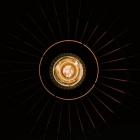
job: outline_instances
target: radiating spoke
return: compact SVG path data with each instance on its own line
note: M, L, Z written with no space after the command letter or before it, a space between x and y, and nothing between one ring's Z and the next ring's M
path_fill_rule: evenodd
M32 79L39 77L37 76L32 76L34 77L24 78L26 79L19 80L6 84L0 86L0 88L8 86L22 82Z
M89 17L88 19L85 27L81 38L80 40L81 42L84 36L86 31L89 24L89 22L91 18L93 12L94 6L92 6L92 8L90 12ZM94 4L95 6L95 3Z
M121 49L119 48L116 49L105 54L96 58L100 59L101 59L101 58L113 53L118 51L119 50Z
M139 56L140 54L136 54L138 55L127 56L129 57L120 58L113 60L100 63L100 65L110 63L121 61L127 59L128 59Z
M10 71L1 71L0 74L9 73L13 73L24 72L28 72L39 71L37 70L12 70Z
M40 82L36 82L38 83L35 83L19 91L14 94L13 94L10 96L9 96L1 101L1 103L2 103L17 95L18 94L24 92L22 91L26 91L26 90L31 88L35 86L40 84Z
M106 84L104 84L100 82L97 83L104 86L105 86L116 91L121 93L126 94L125 92L114 87L110 86Z
M49 125L50 123L50 121L52 117L54 110L55 107L57 102L57 98L53 106L52 111L51 110L50 116L47 123L45 130L44 137L43 135L43 140L45 140L46 133Z
M79 26L79 22L81 9L81 0L80 1L79 8L77 20L76 25L76 27L74 39L76 39L78 27Z
M46 108L51 99L51 96L47 101L45 105L41 111L38 117L35 122L35 123L32 128L29 134L29 139L30 137L31 136L33 132L35 127L37 124L39 120Z
M69 9L68 4L68 0L66 0L66 4L67 12L67 24L68 36L68 40L69 38Z
M82 42L84 36L89 23L89 20L86 24L86 25L83 32L82 36L80 40Z
M92 48L104 37L107 32L106 30L97 40L91 47Z
M91 39L97 29L105 16L107 12L107 10L106 10L100 19L98 23L91 34L86 43L87 44Z
M70 140L72 139L71 136L71 117L70 106L70 102L68 102L69 114L68 112L69 116L69 126L70 136Z
M127 29L123 31L115 37L109 41L107 43L97 50L94 52L97 53L98 52L110 44L121 36L127 31L129 30Z
M80 115L78 109L76 101L75 100L75 104L78 117L80 124L84 137L85 140L87 140L84 129Z
M112 43L115 39L112 39L109 41L104 45L96 51L94 52L96 53L107 46Z
M104 37L113 26L117 21L118 19L114 21L116 22L113 22L113 24L109 26L109 27L97 40L91 47L92 48Z
M55 39L56 40L57 40L53 30L49 21L40 3L39 0L37 0L39 6L45 18L50 29Z
M8 112L8 116L5 118L9 118L18 108L24 104L30 99L34 96L40 91L43 89L41 88L35 92L30 96L22 102L9 113Z
M53 5L56 16L59 28L61 37L63 40L62 30L61 29L60 22L58 16L58 15L54 1L55 0L52 0Z
M82 99L81 101L86 112L94 128L95 129L96 129L95 125L92 120L84 104L83 103Z
M49 43L51 43L50 39L49 39L41 28L41 27L38 26L34 19L30 16L28 12L24 10L24 11L26 14L36 26L41 33L42 33ZM40 41L40 40L39 39L39 41ZM41 41L41 43L42 43L42 42Z
M94 109L103 121L105 123L106 123L109 128L110 128L109 124L108 124L103 116L98 110L88 97L86 95L86 97Z
M98 59L102 59L101 58L111 54L120 50L131 45L132 44L134 43L130 43L128 44L127 44L119 48L113 50L103 55L98 57Z
M128 95L134 97L136 97L134 95L127 93L126 92L116 88L112 86L110 86L106 84L99 82L97 83L103 86L107 87L120 93L122 93L126 95Z
M103 94L108 97L112 100L123 106L128 109L132 111L134 110L131 109L120 101L119 101L108 94L98 88L94 88Z
M98 24L94 29L86 43L87 44L89 42L96 31L98 27Z
M17 128L21 125L27 116L32 112L35 107L39 104L46 94L45 92L41 97L32 107L26 114L20 122L18 123Z
M23 25L17 21L18 20L13 19L18 25L26 31L37 41L45 48L48 47L39 39L30 31Z
M105 79L106 79L118 81L123 82L128 82L136 84L140 84L139 82L133 81L122 79L121 79L116 78L112 77L100 76L102 75L98 76Z
M59 120L58 125L58 129L57 140L58 140L59 136L58 138L60 130L61 119L63 106L63 100L62 102L60 112Z
M82 102L82 112L79 105L77 100L73 101L75 102L76 112L78 116L79 122L79 127L81 127L85 140L87 140L82 120L82 113L86 115L88 120L91 125L95 130L100 139L101 137L98 131L98 127L96 127L96 121L94 122L92 111L95 111L95 115L98 115L100 121L106 123L110 127L106 120L104 115L101 111L88 96L85 96L87 104L81 98L80 106ZM47 113L50 113L47 118L43 135L43 140L47 140L48 129L50 128L51 122L54 118L53 117L55 113L54 112L56 109L58 99L55 99L54 103L51 108L51 111L47 111L47 107L52 98L51 96L40 110L36 116L35 121L29 133L29 139L34 131L35 131L42 116ZM112 92L113 90L125 95L129 95L134 96L127 93L111 85L107 85L106 83L101 83L100 80L95 88L100 94L108 99L108 98L117 103L128 108L128 107L119 100L115 98L109 93L99 88L98 89L98 84L106 89L108 89ZM98 95L91 92L93 98L104 108L106 112L110 112L121 120L119 116L118 116L112 106L108 106L111 104L107 104L106 100L102 100L102 98L99 98ZM43 93L35 103L27 110L26 114L23 115L18 124L18 126L22 124L27 118L39 105L43 99L46 94L47 93ZM27 32L28 32L31 37L38 42L44 47L47 48L47 44L46 46L39 37L27 26L22 25L18 20L13 19L19 26ZM7 114L9 114L8 117L9 117L17 110L28 101L34 97L38 93L44 88L42 87L29 96L17 106ZM67 109L68 117L68 121L70 137L70 140L72 140L72 136L73 132L72 125L72 105L70 101L68 101L68 111ZM55 4L55 0L51 0L57 20L58 31L63 39L63 35L61 23L61 19L59 16L59 11L57 11L57 5ZM27 86L15 93L1 101L4 102L15 97L19 94L19 95L23 93L27 90L40 84L40 82L38 82ZM27 11L23 10L32 22L38 29L42 35L46 38L49 43L52 43L48 37L42 28L38 24L38 23ZM94 52L97 53L105 48L115 41L127 31L125 30L116 36L107 40L104 44ZM57 117L55 115L55 120L58 116L57 140L59 139L60 129L62 121L63 110L64 101L62 101L60 105L60 111ZM67 38L69 39L71 35L71 29L69 12L69 2L70 1L66 0L66 11L67 17L66 15L67 25ZM104 13L93 30L89 35L86 44L92 42L92 39L96 33L100 25L105 16L106 12ZM74 35L74 39L78 38L78 33L80 22L81 6L82 1L80 0L80 2L77 13L78 16L76 20L76 27ZM83 41L88 29L93 11L93 6L88 18L81 35L80 41ZM23 39L11 33L6 33L14 38L24 43L24 46L29 45L26 47L31 47L36 50L42 54L42 51L37 48L33 45L27 42ZM108 60L99 64L101 65L111 63L113 63L127 59L139 56L139 55L135 55L119 58L112 60ZM39 6L47 22L49 27L55 40L57 40L53 29L43 9L39 0L37 0ZM108 29L103 32L100 36L93 44L90 48L92 48L96 45L98 45L115 23L113 23ZM22 50L3 45L1 46L18 52L27 55L34 57L40 60L40 57L30 53L22 51ZM132 44L133 43L128 44L123 46L115 49L102 55L97 58L101 59L114 53ZM138 82L121 79L113 77L109 77L100 75L101 80L106 79L114 81L127 82L136 83ZM111 72L140 70L140 69L118 68L113 69L102 69L99 71L106 71ZM1 88L22 82L26 82L28 80L38 77L33 76L28 78L18 80L11 83L5 84L0 86ZM8 70L0 72L0 74L9 73L27 72L31 72L38 71L37 69L30 70L25 70ZM22 62L18 61L0 60L0 62L8 63L25 64L37 64L39 63ZM92 109L88 108L88 104Z
M9 46L5 45L0 45L2 47L6 48L19 52L23 54L29 55L38 59L39 59L41 58L37 56L30 53L26 52L23 51Z
M101 100L92 92L92 95L103 105L113 114L122 121L122 119L111 109L109 108L111 107L109 107Z
M100 139L101 139L101 137L98 131L97 130L95 125L92 119L91 118L91 117L86 108L82 100L81 101L83 106L90 121L96 132Z
M113 110L111 109L102 101L93 93L91 94L101 103L111 112L114 114L115 114Z
M116 102L120 104L121 104L121 102L111 96L103 91L96 87L94 88L97 90L111 99Z
M11 63L24 64L37 65L39 64L37 63L28 62L18 61L14 61L4 60L0 60L0 62L7 63Z
M19 40L25 44L31 47L41 53L43 52L37 48L24 40L17 36L13 34L6 31L3 31L3 32L12 37L18 40Z
M138 70L139 72L140 69L134 69L124 68L122 69L102 69L99 71L115 71L113 72L117 71L115 72L120 71L137 71Z

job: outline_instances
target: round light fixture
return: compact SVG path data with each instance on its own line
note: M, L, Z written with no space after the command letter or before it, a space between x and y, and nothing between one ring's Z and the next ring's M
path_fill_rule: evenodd
M99 73L99 67L97 59L95 55L91 49L86 45L80 42L73 40L64 40L55 43L48 48L46 50L41 58L39 65L39 74L40 80L43 86L48 93L57 98L64 100L75 100L83 97L89 93L94 87L97 81Z
M76 88L77 87L82 83L85 77L86 73L86 68L84 63L81 58L80 59L77 55L70 53L65 53L58 55L52 62L50 68L50 76L55 85L63 89L67 89L67 90Z

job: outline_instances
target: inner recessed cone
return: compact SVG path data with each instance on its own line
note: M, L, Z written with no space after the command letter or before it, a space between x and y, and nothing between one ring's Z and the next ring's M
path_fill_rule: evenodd
M73 54L61 54L55 58L51 64L50 71L51 78L55 85L56 85L61 88L66 89L73 89L77 87L81 84L84 79L86 73L85 68L85 66L82 60L77 56Z

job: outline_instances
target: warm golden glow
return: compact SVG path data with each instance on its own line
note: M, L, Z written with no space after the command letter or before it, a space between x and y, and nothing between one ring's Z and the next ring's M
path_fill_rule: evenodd
M63 57L58 59L54 64L53 69L53 76L57 83L63 86L71 87L74 86L82 79L84 71L83 67L79 59L73 56L63 56Z
M67 64L69 65L64 66L62 70L63 75L67 78L71 78L75 72L74 68L71 64Z
M46 90L49 93L53 96L59 99L64 100L74 100L79 99L85 96L90 92L91 92L95 85L98 79L99 73L99 67L97 59L95 55L89 47L82 43L74 40L63 40L58 42L57 42L52 45L47 49L46 50L43 54L43 55L40 60L39 67L39 74L40 80L43 86ZM42 76L41 71L42 62L45 57L46 54L54 47L62 43L66 43L67 42L71 42L79 44L85 47L92 55L95 60L97 68L97 71L95 81L91 87L91 88L81 95L76 97L64 97L57 95L50 90L44 82L42 78L43 74ZM80 81L74 86L63 86L58 83L54 78L53 69L55 63L56 65L56 60L58 63L57 59L58 60L63 57L64 59L65 54L60 54L60 56L56 57L57 58L53 60L50 66L49 72L51 79L54 84L60 88L65 89L72 89L77 87L81 85L81 84L84 80L86 75L86 67L82 60L77 56L72 54L68 56L72 56L78 59L82 65L83 69L83 75L81 81ZM77 61L76 60L75 65L78 65ZM59 70L59 67L58 66L55 68ZM69 54L71 54L70 52Z

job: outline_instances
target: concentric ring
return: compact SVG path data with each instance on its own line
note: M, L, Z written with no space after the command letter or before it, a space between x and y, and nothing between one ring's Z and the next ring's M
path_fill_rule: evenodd
M56 57L52 62L50 68L50 76L55 85L61 88L66 89L68 90L73 89L79 86L83 81L85 77L86 73L86 68L84 63L79 57L74 54L70 53L63 53Z
M97 59L95 55L90 48L86 45L80 42L73 40L65 40L57 42L56 43L52 45L46 50L41 58L39 65L39 74L40 80L43 86L46 90L49 93L57 98L64 100L75 100L83 97L89 93L92 90L96 83L98 78L99 72L99 67ZM65 74L71 79L72 77L72 79L76 76L78 71L71 61L73 59L81 64L80 65L82 71L81 76L78 81L74 82L70 82L68 85ZM59 66L61 67L61 72L55 71L56 70L56 66ZM77 72L72 73L72 69L77 71ZM64 79L63 80L65 79L65 84L60 80ZM63 64L60 66L60 62L61 62L61 64L63 59ZM66 62L66 59L70 60ZM71 73L72 75L67 75ZM70 69L69 65L70 66L72 67ZM65 69L68 68L67 70Z

